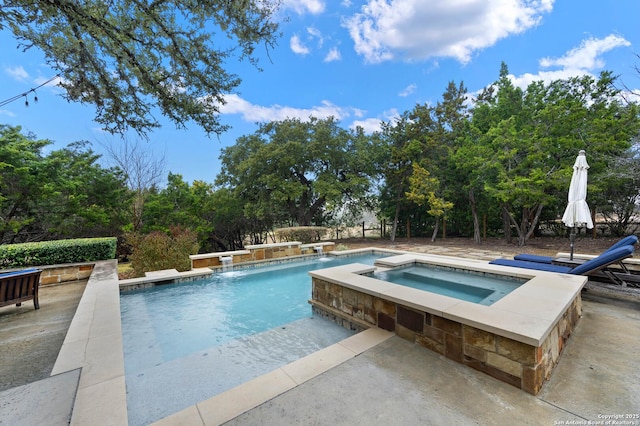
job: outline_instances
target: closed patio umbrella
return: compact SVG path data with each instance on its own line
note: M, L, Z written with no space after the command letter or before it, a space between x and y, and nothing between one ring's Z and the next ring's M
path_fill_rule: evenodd
M589 166L586 160L586 154L584 150L580 150L573 167L573 173L569 188L568 197L568 204L562 218L563 223L568 227L572 228L570 236L570 245L571 249L570 258L573 260L575 236L575 229L579 227L585 226L589 229L593 228L593 224L590 211L586 201L588 172Z

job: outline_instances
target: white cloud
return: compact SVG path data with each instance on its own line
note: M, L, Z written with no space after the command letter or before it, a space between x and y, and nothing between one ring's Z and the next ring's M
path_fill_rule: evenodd
M399 94L399 96L404 97L408 96L413 93L414 93L417 88L417 85L415 84L410 84L410 85L403 89Z
M309 119L309 117L324 118L333 117L339 120L355 115L360 115L361 113L359 109L340 107L328 101L323 101L320 105L309 108L297 108L278 105L274 105L267 107L253 104L243 99L239 95L232 94L225 96L226 104L220 107L220 114L241 114L244 121L251 122L261 122L280 121L289 118L297 118L304 121Z
M12 112L8 110L6 110L0 109L0 116L2 116L15 117L16 115Z
M540 60L540 65L544 68L559 66L565 69L579 69L592 70L604 67L604 62L600 56L608 51L618 47L626 47L632 44L624 38L614 35L610 35L602 39L591 38L583 41L580 46L571 50L560 58L544 58Z
M28 80L29 76L29 75L26 71L22 66L19 66L15 67L7 67L5 68L5 72L14 79L20 81L24 81Z
M297 35L293 35L290 40L290 47L293 52L300 55L305 55L309 53L311 51L305 46Z
M312 38L317 38L318 40L318 47L322 47L323 43L324 43L324 39L321 32L317 29L312 27L308 27L310 28L307 28L307 31L311 37Z
M364 120L355 120L349 128L354 130L358 127L362 127L365 133L370 134L381 130L381 126L382 120L375 118L369 118Z
M355 51L364 57L365 61L373 63L381 62L401 57L408 60L420 60L436 57L452 57L463 63L469 62L475 51L491 46L501 39L513 34L521 33L539 24L543 13L551 12L553 0L369 0L358 13L345 20L343 24L348 30L355 44Z
M335 47L328 52L323 61L325 62L329 62L338 61L341 59L341 55L339 50Z
M602 39L589 38L585 40L577 47L570 50L559 58L542 58L539 62L541 68L557 68L548 70L540 70L536 73L525 73L518 76L511 74L508 77L514 86L525 90L532 82L541 81L547 85L556 80L565 80L569 78L587 75L597 78L596 71L605 67L605 63L602 54L619 47L627 47L632 44L621 36L610 35ZM483 90L468 93L469 104L473 104L472 99L478 96ZM624 91L623 96L628 95L640 94L640 90Z
M323 119L331 117L343 122L351 118L355 118L347 128L354 129L359 126L363 128L366 133L370 133L381 130L381 122L386 121L395 121L400 115L396 109L385 111L382 118L364 118L367 112L358 108L338 106L326 100L319 105L308 108L297 108L278 105L266 106L256 105L235 94L225 95L225 104L219 107L220 114L240 114L243 120L250 123L280 121L292 118L307 121L312 117Z
M396 108L391 110L385 111L382 118L370 118L362 120L355 120L348 128L354 129L358 127L362 127L366 133L371 133L381 131L383 122L395 122L400 116Z
M539 61L541 68L556 68L558 69L541 70L536 74L526 73L517 77L509 76L513 84L518 87L525 88L533 81L542 81L549 83L556 80L585 75L593 75L598 70L604 68L605 62L601 55L619 47L627 47L632 44L620 36L610 35L602 39L591 38L583 41L579 46L570 50L559 58L544 58Z
M324 1L318 0L283 0L282 5L282 9L290 9L294 10L297 14L302 15L308 12L315 15L322 13L325 9L325 5Z

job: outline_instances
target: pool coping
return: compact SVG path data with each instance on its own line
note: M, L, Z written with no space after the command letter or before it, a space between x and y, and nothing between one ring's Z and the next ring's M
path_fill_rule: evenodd
M120 285L117 274L117 260L97 262L88 282L66 336L51 374L54 375L81 368L81 373L70 425L128 425L124 363L120 314ZM227 420L272 398L384 341L394 334L376 328L372 328L226 392L189 407L157 422L164 425L179 424L210 424L225 416L231 416ZM466 259L435 255L424 255L443 262L467 263L476 268L486 268L490 272L508 269L509 274L527 277L533 274L518 269L488 264L484 261ZM374 252L388 253L392 255L412 254L406 251L371 248L330 253L337 256ZM143 285L147 282L160 282L185 276L193 276L194 272L190 271L186 273L173 273L140 280L132 285ZM556 277L560 274L536 272L540 279ZM456 310L452 308L448 314L456 316ZM511 316L519 313L504 311ZM519 297L531 297L525 293ZM208 274L204 269L199 274Z

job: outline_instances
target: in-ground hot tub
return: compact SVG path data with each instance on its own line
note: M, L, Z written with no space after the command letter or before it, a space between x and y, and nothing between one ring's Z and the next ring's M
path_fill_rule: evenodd
M389 331L458 362L483 372L535 395L549 378L563 348L581 314L581 290L587 281L587 277L499 266L477 261L440 256L416 254L403 254L378 260L376 266L353 264L309 272L313 280L312 303L314 311L347 326L365 328L376 326ZM415 266L425 265L480 276L508 277L523 281L517 288L489 305L483 305L469 301L380 280L372 275L375 270Z
M392 268L377 269L373 275L376 279L435 293L475 303L486 305L491 305L522 285L526 279L495 274L480 273L469 270L463 270L422 263L416 263L411 265Z

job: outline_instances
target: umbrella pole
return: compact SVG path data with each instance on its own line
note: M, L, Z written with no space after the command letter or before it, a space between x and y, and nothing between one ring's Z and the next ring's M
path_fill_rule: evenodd
M575 235L575 227L572 227L570 234L570 260L573 260L574 253Z

